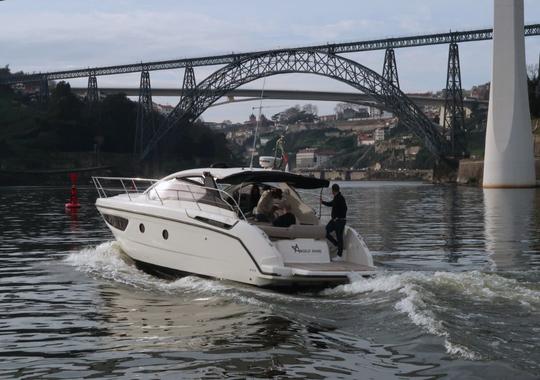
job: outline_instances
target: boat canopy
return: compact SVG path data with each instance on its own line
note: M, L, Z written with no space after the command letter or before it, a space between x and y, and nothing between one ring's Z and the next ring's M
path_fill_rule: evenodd
M260 183L269 182L283 182L300 189L311 189L324 188L329 186L329 181L324 179L319 179L314 177L310 177L294 174L289 172L261 170L253 171L241 171L218 179L218 183L224 183L233 185L250 182L262 182Z

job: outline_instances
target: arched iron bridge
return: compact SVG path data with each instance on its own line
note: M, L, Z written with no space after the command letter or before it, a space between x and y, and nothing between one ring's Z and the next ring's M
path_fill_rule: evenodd
M177 105L150 139L140 157L145 158L172 129L180 125L192 123L211 105L230 91L249 82L265 77L281 74L296 73L316 74L334 79L347 84L371 97L375 102L385 104L387 108L399 118L402 124L423 141L426 148L437 157L444 156L449 150L449 144L442 133L400 89L374 71L354 61L334 54L313 50L297 50L293 51L269 52L245 57L225 66L209 76L182 97ZM192 69L187 67L186 76L192 75Z

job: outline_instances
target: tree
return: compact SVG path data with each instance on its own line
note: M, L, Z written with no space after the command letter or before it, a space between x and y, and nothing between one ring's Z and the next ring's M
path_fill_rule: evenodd
M22 71L20 71L13 73L12 74L8 64L3 67L4 68L0 67L0 78L4 77L8 77L12 75L21 75L25 73Z
M2 68L0 68L0 78L2 77L6 77L10 75L11 74L10 72L9 65L7 65Z
M83 103L71 90L70 84L63 81L60 81L52 91L48 110L49 118L54 119L76 121L80 121L83 107Z
M528 89L529 101L531 116L536 118L540 117L540 76L538 72L538 65L529 65L528 76Z
M338 103L335 108L336 115L338 120L348 119L356 117L367 117L368 113L365 107L360 105L348 103Z
M136 104L127 98L125 94L114 94L106 97L101 104L101 118L100 125L104 139L104 143L102 148L104 151L130 153L133 149L136 119Z
M312 104L307 104L302 107L302 111L306 113L306 114L310 114L316 116L318 113L318 107Z
M284 124L295 124L299 122L313 122L315 119L317 110L315 105L308 104L303 107L296 105L285 110L279 113L272 116L272 121Z

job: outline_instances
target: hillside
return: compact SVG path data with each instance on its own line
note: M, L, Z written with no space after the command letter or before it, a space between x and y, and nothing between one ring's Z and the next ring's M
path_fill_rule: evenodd
M99 105L90 113L83 100L72 93L69 84L60 82L52 92L48 104L44 107L27 95L18 94L7 88L0 88L0 170L9 171L45 170L63 168L76 168L101 165L123 166L118 171L136 171L138 163L133 157L133 148L137 107L135 103L122 94L108 96L100 101ZM180 128L169 136L159 157L166 165L158 171L176 170L196 164L208 164L219 161L234 161L235 157L231 153L224 135L210 130L199 123L196 127ZM162 115L154 114L156 124L162 119Z

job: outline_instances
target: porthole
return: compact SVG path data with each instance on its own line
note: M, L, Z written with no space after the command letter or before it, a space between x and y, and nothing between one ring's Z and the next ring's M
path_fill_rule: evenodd
M139 224L139 229L141 233L144 233L145 232L145 228L144 224L140 223L142 224Z
M166 240L167 240L169 235L167 230L163 230L162 233L163 238Z

